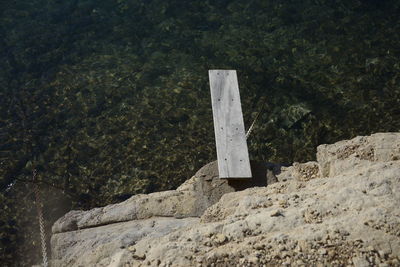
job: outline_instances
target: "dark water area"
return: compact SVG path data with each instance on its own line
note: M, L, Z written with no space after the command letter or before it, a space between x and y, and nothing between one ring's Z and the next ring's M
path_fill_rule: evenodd
M70 209L86 209L121 201L133 195L175 188L194 174L197 169L216 158L208 77L208 69L237 69L245 126L249 127L259 111L263 110L248 141L250 159L279 163L303 162L315 159L316 146L374 132L400 131L400 1L317 0L293 1L264 0L240 1L103 0L99 1L18 0L0 2L0 199L2 207L0 215L0 261L6 266L23 266L39 262L40 256L35 200L32 190L32 170L36 168L44 199L44 210L48 231L53 221Z

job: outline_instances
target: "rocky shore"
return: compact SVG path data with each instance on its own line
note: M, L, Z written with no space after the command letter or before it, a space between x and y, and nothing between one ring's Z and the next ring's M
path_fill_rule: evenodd
M296 163L288 167L272 164L252 163L252 170L255 177L252 182L219 180L215 162L206 165L176 190L135 196L121 203L87 211L71 211L54 223L51 244L53 266L267 266L276 265L309 266L327 265L340 266L344 265L365 266L400 266L400 133L378 133L317 147L317 162Z

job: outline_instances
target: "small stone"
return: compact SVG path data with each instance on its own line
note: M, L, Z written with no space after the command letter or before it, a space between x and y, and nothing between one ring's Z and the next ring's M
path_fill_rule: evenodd
M378 253L380 257L380 258L384 259L386 255L386 253L384 251L380 250L379 249Z
M273 211L270 215L272 217L274 217L283 216L282 212L280 211L282 210L277 210Z
M227 241L228 238L223 234L222 233L218 233L215 237L214 240L217 244L221 244Z
M257 244L253 246L254 249L259 250L263 250L265 247L265 245L263 244Z
M259 263L259 259L258 258L254 256L250 256L247 260L249 260L247 261L253 264L258 264Z
M202 244L205 246L211 247L212 245L210 241L206 241Z
M207 233L205 236L207 237L211 237L215 234L212 232Z
M279 202L279 204L282 208L286 208L288 205L288 204L287 200L279 200L278 204Z
M308 246L307 242L304 240L299 240L298 243L298 250L299 252L303 252L307 250Z
M327 254L327 250L323 248L322 248L318 250L318 253L321 255L326 255Z
M340 233L342 236L348 236L351 234L349 232L345 230L341 230Z
M391 260L391 264L395 266L398 265L400 265L400 261L397 259L395 258Z
M282 245L279 245L278 248L279 251L286 251L287 250L286 246Z
M146 255L143 253L138 253L133 256L135 259L141 260L145 260L146 259Z

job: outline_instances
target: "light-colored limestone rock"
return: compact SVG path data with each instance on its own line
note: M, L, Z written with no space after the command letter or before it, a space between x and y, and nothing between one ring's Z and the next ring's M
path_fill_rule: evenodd
M264 163L251 162L254 178L248 181L219 179L218 175L217 162L212 162L201 168L192 178L188 180L175 190L152 193L147 195L143 194L136 195L123 202L94 209L87 211L71 211L55 222L52 228L52 233L57 233L78 230L108 224L133 220L147 219L153 217L173 217L177 218L198 217L202 215L205 209L217 202L225 193L245 189L254 186L264 186L276 182L276 178L272 170Z
M125 261L127 256L129 258L135 256L131 253L133 244L145 237L155 238L166 234L198 223L199 218L188 218L180 219L163 217L159 218L155 218L117 223L74 231L70 232L60 233L53 234L51 242L52 246L52 258L58 260L62 259L62 262L58 261L58 266L119 266L120 262ZM131 248L129 250L124 248Z
M53 257L56 266L261 266L278 266L282 265L303 266L331 265L336 266L400 266L400 133L382 133L366 137L360 137L330 145L323 145L318 148L318 162L301 163L282 170L278 178L280 182L264 186L249 188L243 191L234 192L240 184L231 190L227 190L187 204L197 206L198 210L194 208L187 209L185 214L202 213L201 218L152 218L142 219L136 215L135 220L63 233L54 234L52 240ZM177 190L163 194L173 200L183 194L193 195L193 191L213 190L190 179ZM77 222L85 217L86 212L72 212L71 217ZM63 230L75 224L66 220ZM176 209L169 209L175 217ZM150 227L152 220L157 227ZM200 171L195 176L201 177Z
M376 248L370 255L369 265L375 265L379 261L398 260L400 252L400 161L374 162L367 168L356 168L354 173L327 178L314 179L305 183L295 180L271 185L266 188L251 188L244 191L225 194L219 202L209 208L202 217L202 223L187 229L183 229L159 238L144 238L135 245L136 250L146 255L146 259L152 262L171 262L173 266L191 266L197 262L202 266L213 263L223 262L222 266L235 266L243 259L243 265L250 264L254 259L255 248L262 248L259 258L261 264L271 265L294 264L300 259L307 266L319 263L351 264L354 257L371 244ZM211 237L225 235L227 242L221 243ZM131 261L131 266L140 266L143 261ZM378 251L386 248L387 254L382 258ZM288 203L286 208L281 207L282 199ZM362 262L356 258L357 263Z
M53 226L52 247L53 266L69 266L90 265L95 262L99 266L105 266L109 264L117 265L126 260L125 254L118 250L126 247L147 236L152 237L165 234L173 230L198 222L200 217L208 207L217 202L225 193L256 186L263 186L276 181L273 171L265 164L252 162L252 168L255 178L250 181L230 181L218 178L217 162L213 162L203 167L190 179L175 190L154 193L146 195L137 195L121 203L93 209L88 211L71 211L58 220ZM137 254L134 259L142 259ZM152 221L148 218L157 218Z
M282 167L280 173L276 175L278 181L280 182L284 182L289 180L294 179L301 181L306 181L320 177L319 165L318 162L310 161L312 162L301 163L295 162L292 166L286 167Z
M350 140L341 141L330 145L320 145L317 149L317 160L320 166L321 176L329 177L345 173L347 170L351 172L354 167L358 167L360 165L367 166L372 162L383 162L400 160L400 133L396 132L391 133L377 133L370 136L360 136Z

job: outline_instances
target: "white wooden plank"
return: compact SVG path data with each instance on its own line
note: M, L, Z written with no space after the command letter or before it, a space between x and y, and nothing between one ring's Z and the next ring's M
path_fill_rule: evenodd
M235 70L209 70L209 75L211 95L213 115L215 135L218 161L219 178L252 178L247 144L246 141L244 124L241 105L237 75Z

